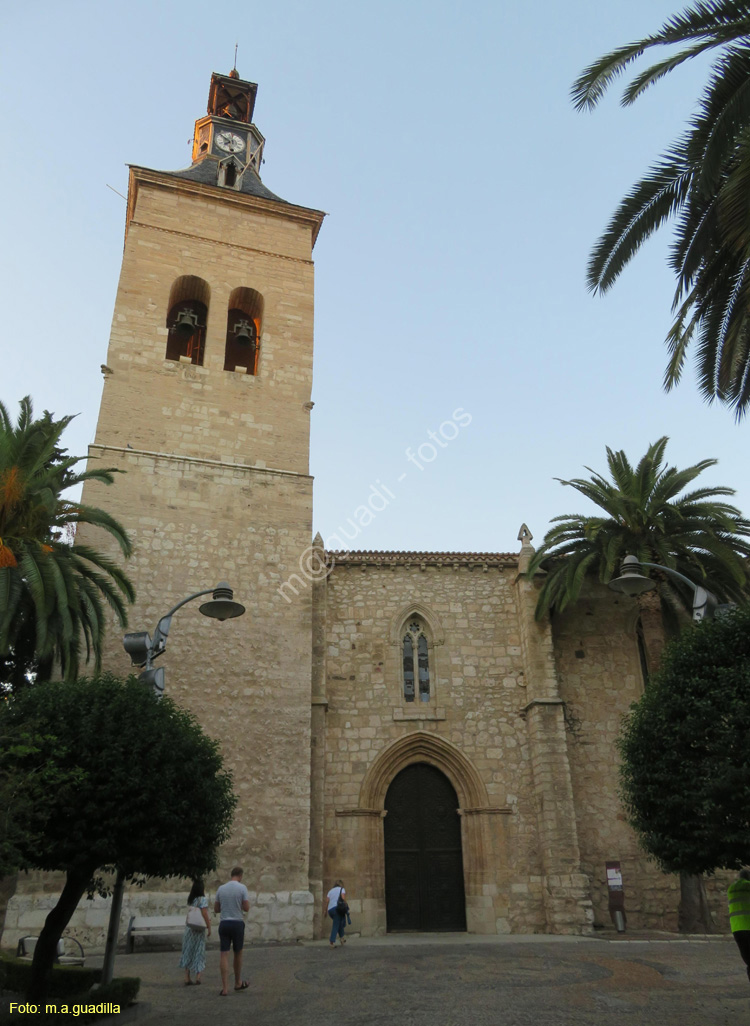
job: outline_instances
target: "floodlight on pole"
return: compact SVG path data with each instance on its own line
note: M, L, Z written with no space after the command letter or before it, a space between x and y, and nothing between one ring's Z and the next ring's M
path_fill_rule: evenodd
M139 679L152 686L158 698L164 693L165 673L163 668L154 669L152 665L154 660L164 653L173 615L183 606L197 598L211 594L212 600L202 603L198 610L205 616L222 621L243 615L246 611L243 605L233 600L233 591L227 581L222 581L214 587L194 593L183 599L170 609L158 622L153 637L147 631L124 634L123 645L130 658L132 665L144 668Z
M621 576L610 581L608 586L611 590L634 597L657 587L655 581L641 573L642 567L647 567L657 569L679 580L690 588L693 594L692 619L697 622L714 617L719 604L715 595L677 571L665 566L639 560L635 555L625 555L621 565Z

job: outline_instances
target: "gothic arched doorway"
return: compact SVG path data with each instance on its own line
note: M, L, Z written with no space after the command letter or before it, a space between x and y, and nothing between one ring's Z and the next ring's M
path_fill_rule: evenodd
M446 776L433 766L425 763L415 763L406 767L392 781L385 798L386 815L384 825L387 930L444 931L466 931L466 919L460 822L456 792Z

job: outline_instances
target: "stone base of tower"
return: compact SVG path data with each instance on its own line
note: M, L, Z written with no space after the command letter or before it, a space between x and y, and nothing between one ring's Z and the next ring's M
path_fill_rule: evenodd
M562 875L550 875L543 879L546 932L553 934L572 934L587 935L593 933L594 913L590 896L591 883L588 877L581 872Z

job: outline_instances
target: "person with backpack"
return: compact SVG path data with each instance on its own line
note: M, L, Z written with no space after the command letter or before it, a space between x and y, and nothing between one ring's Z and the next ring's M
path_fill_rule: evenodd
M342 880L336 880L332 889L328 892L323 906L332 921L332 925L329 944L331 948L335 948L337 935L342 947L346 941L344 934L349 907L346 901L346 893Z

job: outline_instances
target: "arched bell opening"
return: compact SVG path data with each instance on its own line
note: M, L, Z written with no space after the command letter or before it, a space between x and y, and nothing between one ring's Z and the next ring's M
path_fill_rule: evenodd
M384 843L385 855L385 899L387 931L466 931L466 911L461 825L457 793L448 778L433 764L418 762L409 765L398 773L388 788L385 799Z
M169 360L179 361L182 356L188 358L192 364L203 365L210 290L207 282L196 276L182 276L173 283L170 293L166 323L168 337L165 357Z
M256 290L244 287L234 289L230 296L227 323L224 370L241 371L253 375L257 375L260 347L263 312L263 297Z

